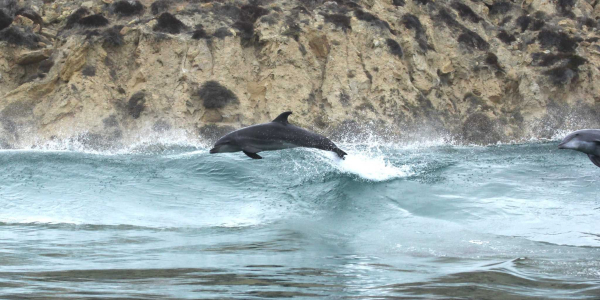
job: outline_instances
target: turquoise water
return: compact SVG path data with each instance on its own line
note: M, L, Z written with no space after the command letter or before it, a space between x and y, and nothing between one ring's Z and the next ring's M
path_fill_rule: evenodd
M600 299L600 171L581 153L556 149L556 142L485 147L364 145L340 145L349 154L345 162L324 151L299 149L263 153L264 160L252 160L241 154L210 155L206 149L183 147L154 148L130 154L97 154L78 152L4 150L0 155L0 298L89 299L95 298L158 299L340 298L507 299Z

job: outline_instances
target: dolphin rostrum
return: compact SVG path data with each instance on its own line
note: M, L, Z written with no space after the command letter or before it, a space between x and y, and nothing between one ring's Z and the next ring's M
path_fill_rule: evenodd
M271 122L246 127L232 132L222 137L218 140L210 151L211 154L217 153L236 152L241 151L248 156L254 159L261 159L257 152L277 150L300 147L315 148L335 152L342 160L347 153L337 147L332 141L325 137L306 130L288 123L288 116L293 113L288 111L281 114Z
M576 131L566 136L558 146L559 149L570 149L582 152L588 155L589 159L597 166L600 167L600 130L596 129L585 129Z

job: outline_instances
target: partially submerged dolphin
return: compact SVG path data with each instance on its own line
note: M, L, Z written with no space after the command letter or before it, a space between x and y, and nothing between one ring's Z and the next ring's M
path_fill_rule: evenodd
M596 129L585 129L576 131L566 136L558 146L559 149L570 149L582 152L588 155L589 159L597 166L600 167L600 130Z
M248 156L254 159L263 159L257 153L263 151L279 150L300 147L315 148L335 152L342 160L347 153L337 147L332 141L325 137L308 131L288 123L288 116L293 113L288 111L281 114L271 122L247 127L234 131L224 136L218 140L210 151L211 154L217 153L236 152L241 151Z

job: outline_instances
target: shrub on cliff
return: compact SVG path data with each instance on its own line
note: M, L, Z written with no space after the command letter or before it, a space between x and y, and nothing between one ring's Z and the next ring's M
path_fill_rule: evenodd
M123 37L120 32L124 26L120 25L116 25L104 31L102 35L103 35L104 41L107 44L114 47L123 45L124 42Z
M520 27L521 31L521 32L525 32L529 26L533 19L529 16L524 15L519 17L516 20L516 24Z
M337 27L341 28L344 32L345 32L350 29L351 31L351 21L350 17L344 15L338 14L323 14L325 22L333 24Z
M538 52L531 55L532 59L532 65L537 66L552 66L560 62L572 68L577 68L588 61L584 58L577 55L562 53L548 53Z
M5 10L0 9L0 30L4 30L3 29L8 27L12 24L13 20L14 19L3 11Z
M174 34L179 34L182 30L186 28L187 26L170 13L166 12L166 13L161 14L157 20L157 24L153 27L153 31Z
M501 72L504 72L504 69L499 62L498 58L494 53L488 52L484 62L491 67Z
M543 48L548 48L557 47L558 51L565 52L574 52L578 45L578 40L569 36L569 35L563 32L556 32L548 30L542 30L538 35L538 40Z
M355 17L360 20L363 21L367 22L375 26L379 27L383 29L387 29L391 31L391 29L388 22L382 20L370 13L364 11L360 9L356 9L354 12Z
M555 1L555 4L557 9L562 15L572 17L573 15L572 10L575 4L576 0L557 0L559 1Z
M171 0L158 0L151 4L151 11L153 15L156 15L160 13L166 12L169 8L171 4Z
M502 42L506 44L510 44L515 41L516 41L516 37L515 39L514 35L510 34L504 30L501 30L499 34L497 36Z
M237 96L230 90L215 81L206 81L200 88L197 93L202 101L204 107L210 109L218 108L222 108L231 103L239 103Z
M29 30L30 31L25 31L17 27L13 26L0 31L0 41L4 41L9 44L14 45L25 46L31 48L36 48L37 44L40 40L38 36Z
M130 99L127 104L127 109L129 114L135 119L139 118L141 114L145 107L145 93L141 91L132 95Z
M543 12L536 12L538 13L534 14L535 18L526 15L518 17L516 20L516 24L520 27L522 33L523 32L524 32L529 29L529 30L534 31L539 31L545 25L545 21L543 19L547 18Z
M546 67L547 66L554 66L554 67L543 72L543 74L547 76L551 83L555 85L562 85L567 84L578 78L579 74L579 67L587 62L587 60L581 56L564 53L558 53L554 54L550 53L532 53L532 64L536 66Z
M54 65L54 61L52 57L47 59L46 59L41 62L40 63L38 67L38 73L41 74L45 74L49 72Z
M391 39L387 38L389 39L386 39L386 43L389 49L389 52L394 55L396 55L399 59L403 58L403 51L401 47L395 40Z
M395 6L405 6L406 3L405 0L392 0L392 4Z
M89 14L89 11L85 8L80 8L67 17L67 21L65 27L65 29L69 29L76 25L79 20Z
M96 14L94 15L88 16L81 19L77 21L77 24L83 27L87 27L91 28L96 27L103 27L108 25L110 21L100 14Z
M112 8L113 12L121 16L125 16L125 17L142 14L145 8L139 1L135 1L121 0L113 3Z
M245 22L240 21L233 23L232 27L238 30L242 43L247 43L253 38L254 32L254 24L249 22Z
M436 19L444 23L450 28L456 30L462 30L466 28L461 24L454 18L454 14L449 11L445 9L440 9L439 13L437 14Z
M531 25L530 28L531 31L537 31L541 30L544 26L545 25L545 21L541 19L535 19Z
M598 26L598 22L591 18L585 17L581 17L577 19L579 20L578 21L580 28L585 25L586 26L590 29L597 28Z
M476 33L472 31L468 30L465 30L458 38L458 42L464 45L468 48L473 49L484 51L487 51L489 48L489 43L487 42Z
M428 48L427 36L426 35L425 30L420 21L415 15L409 14L405 14L402 18L402 22L407 29L415 30L415 38L418 44L422 51L427 52Z
M207 34L202 25L198 24L192 34L192 39L196 40L203 39L207 39L211 37Z
M464 20L468 20L474 23L478 23L483 19L477 15L470 7L464 4L457 1L452 3L451 7L458 11L460 17Z
M243 5L242 7L241 5L240 16L240 21L244 22L253 23L259 18L262 16L266 15L270 12L268 10L259 6L253 5Z
M553 68L542 73L547 76L552 84L559 86L570 83L579 76L577 70L574 70L567 67L561 66L562 67Z
M223 39L226 37L233 36L233 33L226 27L220 27L213 33L213 37L221 39Z
M495 2L491 5L487 5L489 9L489 15L505 14L510 11L511 7L511 3L504 1L499 1Z

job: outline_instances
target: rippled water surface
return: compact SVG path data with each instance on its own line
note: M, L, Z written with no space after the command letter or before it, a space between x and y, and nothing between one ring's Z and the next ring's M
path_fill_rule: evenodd
M252 160L241 154L208 155L208 150L182 147L131 154L95 154L72 152L0 150L0 298L80 299L85 298L154 299L304 298L543 299L600 299L600 171L581 153L556 149L556 143L483 147L342 145L349 155L344 162L325 152L299 149L262 153L264 160Z

